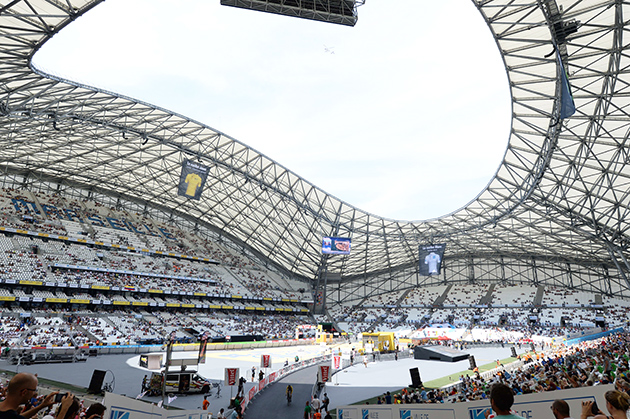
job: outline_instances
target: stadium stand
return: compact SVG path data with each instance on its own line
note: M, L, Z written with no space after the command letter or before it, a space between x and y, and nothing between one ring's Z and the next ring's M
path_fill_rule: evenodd
M285 339L295 337L295 328L301 324L315 324L306 305L300 302L306 288L304 283L265 268L221 246L146 217L139 218L92 201L67 203L57 196L25 190L3 189L0 195L4 233L0 237L0 309L3 313L3 344L11 346L61 346L91 344L131 344L161 341L173 331L178 341L192 341L197 337L185 332L186 327L209 331L212 336L259 333L269 338ZM128 223L144 226L161 234L149 235L119 230ZM61 204L71 208L71 221L58 209ZM189 256L173 252L190 251ZM169 251L170 255L156 253ZM80 310L82 316L73 315ZM42 317L34 313L47 313Z
M17 1L2 7L2 32L7 42L0 52L4 188L0 194L0 332L3 346L69 347L85 344L131 344L162 341L168 334L183 342L195 339L188 328L219 335L259 333L269 338L289 338L302 323L312 325L330 317L352 335L371 330L395 330L398 337L429 338L450 336L468 342L539 341L550 350L555 337L568 338L627 323L628 304L627 167L628 120L624 46L619 47L628 7L624 2L474 2L498 44L510 83L513 117L508 148L494 177L472 202L446 216L422 222L392 221L366 213L327 194L247 146L194 121L147 104L44 74L32 65L31 56L56 33L99 2ZM628 390L628 336L621 334L524 360L523 368L463 380L449 392L436 391L430 401L484 399L489 383L507 380L519 394L617 381L619 389ZM211 179L217 193L202 202L185 201L163 188L189 157L213 166ZM442 274L420 278L416 250L420 241L432 244L436 239L449 246L448 267ZM318 243L328 233L352 236L353 258L320 258ZM564 95L570 77L576 93L575 100ZM143 140L130 144L124 134L132 132ZM103 175L84 176L95 167L101 167ZM97 148L86 138L103 140Z

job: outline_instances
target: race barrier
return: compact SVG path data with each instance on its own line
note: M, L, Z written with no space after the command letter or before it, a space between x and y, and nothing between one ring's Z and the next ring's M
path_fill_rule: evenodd
M246 395L242 403L243 410L245 410L247 406L256 395L262 391L268 386L278 380L291 373L313 365L328 361L331 362L331 355L329 354L309 359L300 361L271 372L256 386L252 387Z
M412 404L382 405L355 405L341 406L337 408L337 419L485 419L484 412L490 408L490 400L480 400L480 401L449 403L426 404L422 403ZM614 385L602 385L591 387L587 387L516 396L512 411L526 419L545 418L552 418L550 407L554 400L563 399L569 404L571 417L579 417L581 413L581 402L595 400L602 410L606 406L604 395L607 391L614 389Z

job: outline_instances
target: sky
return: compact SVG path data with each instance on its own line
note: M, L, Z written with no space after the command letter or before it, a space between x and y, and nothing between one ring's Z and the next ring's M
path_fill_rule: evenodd
M426 220L445 215L466 205L484 189L499 167L509 139L511 110L508 81L498 49L480 14L469 0L368 0L358 10L358 21L354 28L222 6L218 0L107 0L54 36L35 56L32 62L43 71L160 106L219 130L263 154L335 197L372 214L398 220Z

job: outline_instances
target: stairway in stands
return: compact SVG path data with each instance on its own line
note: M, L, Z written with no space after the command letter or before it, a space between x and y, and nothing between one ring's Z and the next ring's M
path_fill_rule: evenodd
M480 306L481 305L490 305L492 302L494 289L495 289L496 284L491 284L488 289L488 290L484 296L483 295L479 301Z
M544 294L545 288L543 285L539 285L541 286L538 286L537 290L533 303L535 307L537 306L541 306Z
M435 306L442 306L444 303L449 293L453 286L453 284L451 284L447 286L447 287L442 294L442 295L437 298L436 299L433 304Z

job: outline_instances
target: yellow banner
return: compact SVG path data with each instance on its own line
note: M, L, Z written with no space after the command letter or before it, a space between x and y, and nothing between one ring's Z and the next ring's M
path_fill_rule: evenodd
M21 280L20 279L19 284L28 285L36 285L40 286L44 284L43 283L42 281L26 280Z
M70 303L77 304L89 304L90 302L90 300L78 299L70 299Z

